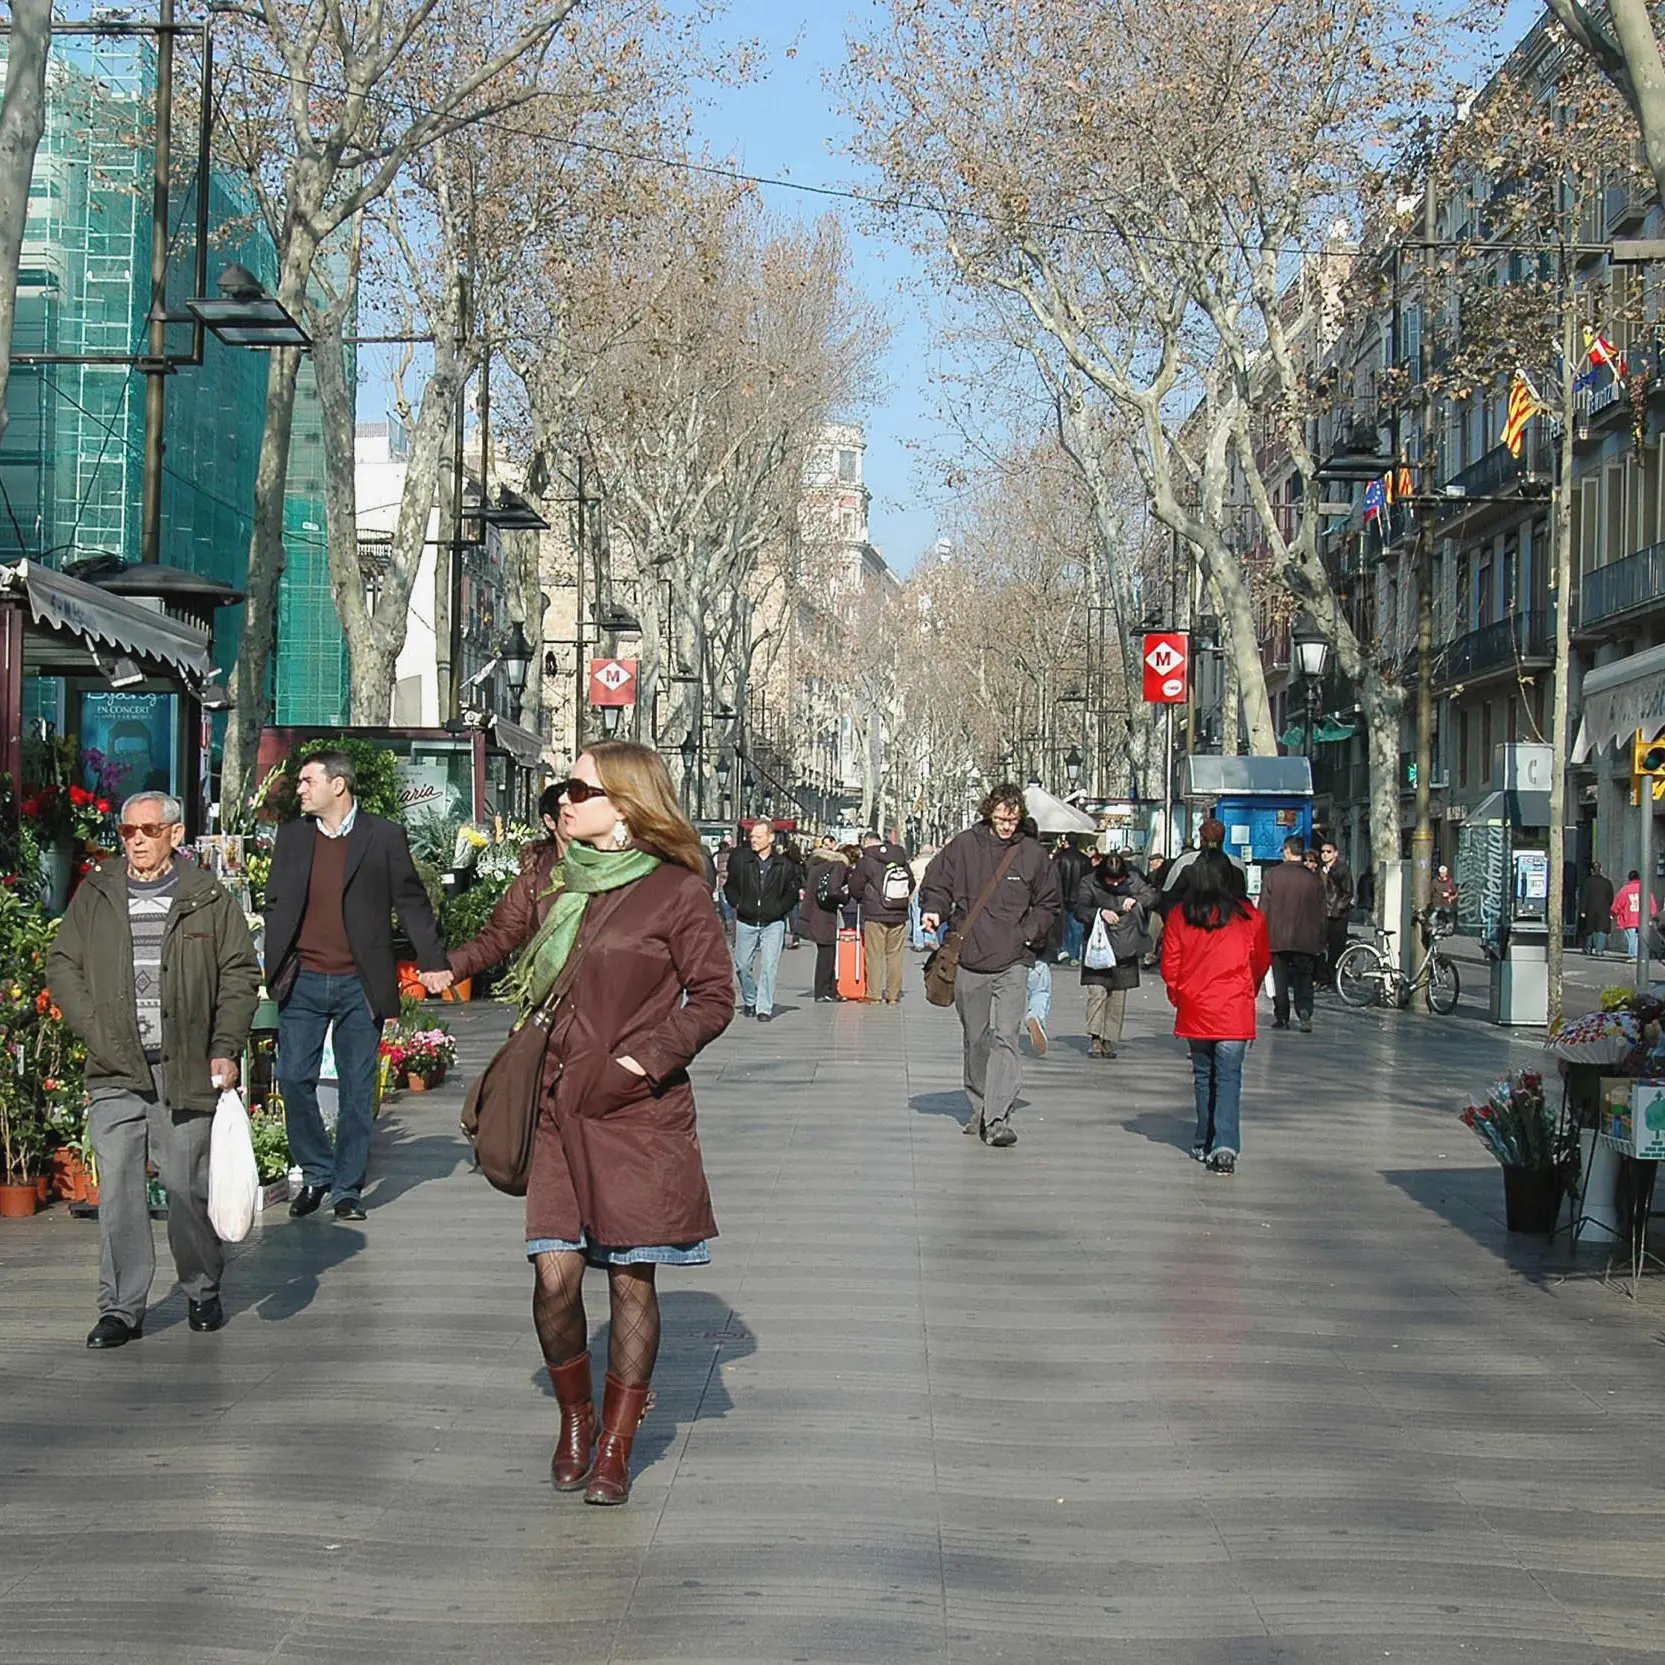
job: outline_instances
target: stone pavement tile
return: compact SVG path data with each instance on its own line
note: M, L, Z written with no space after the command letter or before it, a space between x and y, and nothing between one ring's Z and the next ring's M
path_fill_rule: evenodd
M724 1589L722 1603L707 1611L680 1588L646 1587L618 1629L610 1659L617 1665L645 1665L645 1661L701 1659L722 1665L743 1661L813 1660L824 1665L901 1665L914 1661L941 1661L947 1658L939 1600L926 1609L898 1601L888 1611L847 1613L835 1595L825 1600L738 1586Z

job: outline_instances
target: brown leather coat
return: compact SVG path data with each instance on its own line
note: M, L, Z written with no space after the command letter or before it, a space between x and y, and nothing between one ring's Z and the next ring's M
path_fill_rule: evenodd
M735 1000L733 972L726 941L708 889L699 876L667 862L624 891L598 896L591 904L602 920L597 932L583 935L584 958L569 998L562 1002L553 1031L544 1107L537 1131L527 1201L527 1238L588 1239L611 1248L686 1243L717 1235L695 1127L695 1104L686 1066L731 1023ZM509 934L509 919L495 937L496 913L486 932L453 955L453 969L481 969ZM535 875L523 874L509 894L522 888L523 943L536 928ZM616 1061L628 1053L648 1072L639 1078Z

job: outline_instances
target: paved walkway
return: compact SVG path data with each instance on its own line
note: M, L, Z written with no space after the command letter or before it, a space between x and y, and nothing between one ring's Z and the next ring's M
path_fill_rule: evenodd
M530 1329L517 1208L463 1169L454 1089L398 1100L379 1128L368 1222L269 1219L235 1257L224 1333L190 1335L177 1291L160 1300L142 1342L107 1356L84 1351L95 1284L94 1230L56 1211L0 1229L0 1661L194 1665L265 1660L428 1662L1044 1661L1051 1665L1438 1665L1658 1660L1665 1645L1660 1547L1665 1538L1665 1276L1633 1302L1564 1255L1504 1234L1499 1175L1451 1113L1465 1091L1536 1048L1466 1021L1320 1010L1319 1033L1267 1035L1249 1065L1244 1164L1235 1180L1209 1177L1187 1159L1189 1082L1155 985L1135 996L1124 1057L1096 1063L1078 1040L1079 995L1061 978L1057 1045L1030 1070L1019 1146L1000 1153L961 1137L956 1022L912 994L900 1010L796 1006L772 1026L738 1025L700 1069L702 1131L723 1235L712 1268L666 1276L664 1353L633 1503L607 1512L550 1492L545 1469L556 1420ZM465 1065L483 1060L503 1018L489 1008L461 1018ZM808 981L808 953L788 956L785 990Z

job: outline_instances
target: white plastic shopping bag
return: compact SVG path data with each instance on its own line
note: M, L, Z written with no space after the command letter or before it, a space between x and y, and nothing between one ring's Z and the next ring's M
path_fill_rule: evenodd
M224 1242L240 1242L248 1236L255 1218L258 1189L258 1174L248 1115L241 1098L234 1089L221 1092L211 1127L208 1215L218 1237Z
M1096 971L1106 971L1115 967L1117 960L1102 913L1095 914L1093 927L1084 954L1083 964L1086 969Z

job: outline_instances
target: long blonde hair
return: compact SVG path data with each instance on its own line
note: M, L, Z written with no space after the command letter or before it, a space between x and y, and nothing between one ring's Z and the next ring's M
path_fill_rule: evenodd
M665 765L653 749L631 741L601 740L584 748L594 761L603 788L628 825L635 845L704 877L706 869L704 847L691 823L681 812Z

